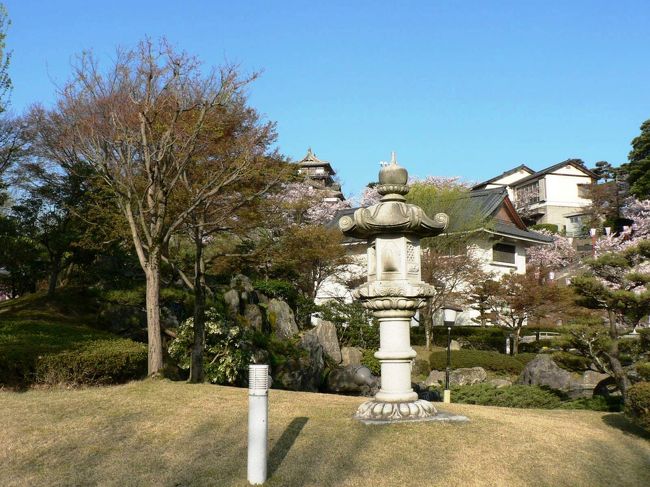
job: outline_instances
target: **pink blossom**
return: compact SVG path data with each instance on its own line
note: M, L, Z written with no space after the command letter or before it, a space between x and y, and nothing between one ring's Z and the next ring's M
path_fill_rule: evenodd
M553 243L550 245L541 245L532 247L527 250L527 263L535 267L544 267L556 270L567 267L576 261L577 254L569 238L555 234L547 230L541 229L536 232L553 238Z

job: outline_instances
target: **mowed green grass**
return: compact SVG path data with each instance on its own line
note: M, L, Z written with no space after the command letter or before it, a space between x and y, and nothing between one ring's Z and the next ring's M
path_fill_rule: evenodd
M650 441L626 422L622 415L584 411L526 410L449 404L443 409L471 417L469 424L417 423L367 426L350 419L362 398L271 390L270 395L270 486L527 486L650 486ZM24 393L0 392L0 408L3 425L0 432L0 486L76 486L80 485L139 486L246 486L247 389L148 380L112 387L77 390L34 390Z

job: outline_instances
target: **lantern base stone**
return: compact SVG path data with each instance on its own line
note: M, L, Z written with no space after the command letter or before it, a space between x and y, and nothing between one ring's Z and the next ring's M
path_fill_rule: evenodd
M365 402L359 406L354 418L362 421L367 420L394 421L420 421L436 415L437 411L431 402L423 400L417 400L410 402L386 402L375 400Z

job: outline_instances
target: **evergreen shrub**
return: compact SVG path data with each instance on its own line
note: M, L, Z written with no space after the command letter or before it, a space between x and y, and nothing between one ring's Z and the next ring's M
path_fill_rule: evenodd
M451 362L453 368L482 367L487 370L512 374L520 374L524 367L524 363L513 356L492 352L476 350L460 350L451 352ZM446 366L446 351L435 351L430 354L429 361L432 370L444 370Z
M252 283L255 290L271 298L281 299L288 303L292 308L296 306L296 301L298 297L298 293L295 287L291 282L279 279L270 279L266 280L256 280Z
M537 386L517 385L501 388L497 388L490 384L482 383L473 385L452 387L452 400L458 403L517 408L529 408L552 409L560 407L561 403L561 398L556 394L550 391Z
M640 377L645 381L650 381L650 362L640 362L636 364L636 370Z
M39 358L36 364L36 382L51 385L61 384L72 385L100 385L117 384L144 377L147 370L147 349L146 345L126 339L117 338L92 341L84 344L77 349L43 356Z
M627 394L627 403L625 409L625 415L635 423L646 430L650 432L650 382L643 381L645 382L639 382L630 387Z
M589 369L591 364L591 360L585 357L569 352L560 351L552 354L553 361L560 367L566 370L574 372L582 372Z
M361 364L367 367L375 376L379 376L381 373L381 369L379 360L373 355L377 350L368 349L364 349L362 352Z

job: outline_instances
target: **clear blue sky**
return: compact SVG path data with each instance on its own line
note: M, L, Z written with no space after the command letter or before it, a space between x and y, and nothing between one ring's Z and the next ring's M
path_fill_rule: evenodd
M299 160L311 145L318 156L333 163L349 196L377 177L378 161L388 159L393 149L412 175L457 175L470 180L483 180L524 162L537 170L570 157L583 158L589 165L604 159L616 165L626 161L629 145L644 120L650 118L650 1L331 1L132 1L63 1L10 0L5 2L12 22L7 41L13 52L10 72L15 86L12 98L13 110L18 113L34 102L52 103L56 85L66 81L74 54L89 48L108 61L116 45L131 46L145 36L166 36L172 43L214 65L228 61L240 63L246 71L263 70L263 77L251 88L251 101L267 118L278 122L280 151Z

